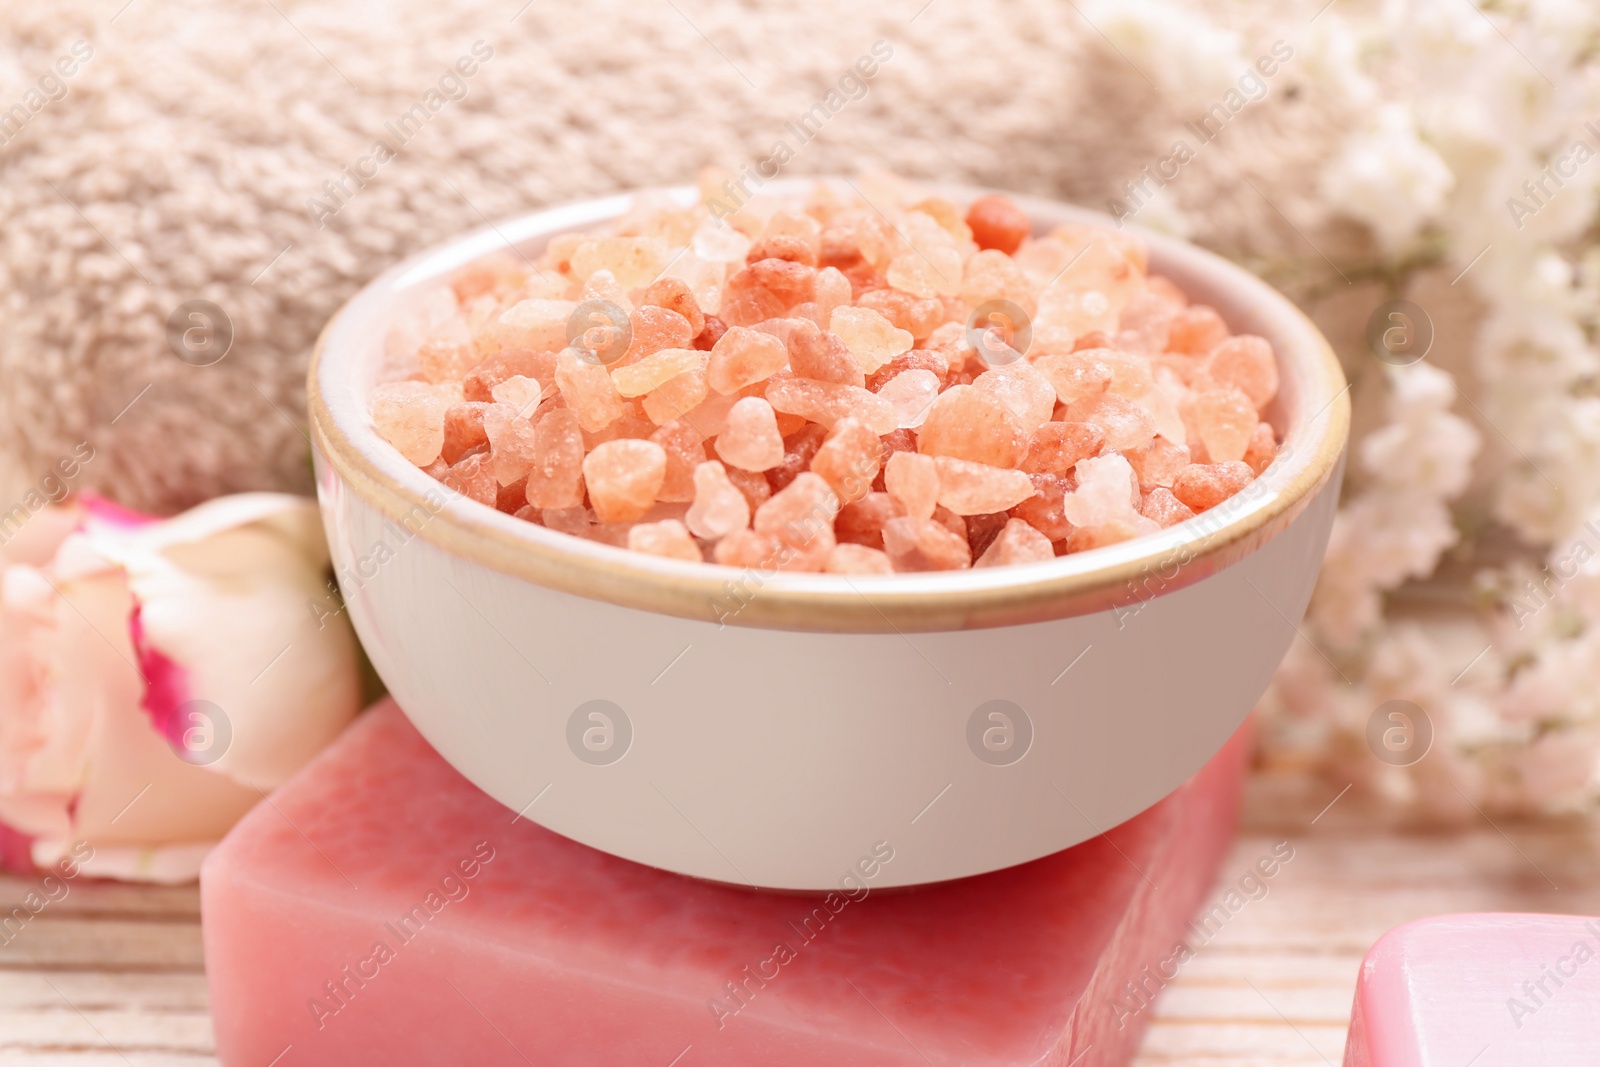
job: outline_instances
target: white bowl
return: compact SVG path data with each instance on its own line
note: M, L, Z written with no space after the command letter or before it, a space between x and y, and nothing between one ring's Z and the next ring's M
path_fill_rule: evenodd
M1269 414L1284 441L1278 461L1244 493L1196 519L1132 541L1027 566L896 576L763 575L636 554L548 530L447 492L375 434L366 402L389 326L408 298L511 242L532 257L553 234L591 227L626 210L625 195L539 212L456 239L388 270L346 304L321 335L308 382L319 495L348 613L377 670L417 728L461 773L520 816L616 856L707 879L794 890L833 889L848 875L879 887L952 879L1017 864L1076 844L1140 813L1194 774L1243 722L1290 643L1313 586L1335 511L1350 411L1338 362L1315 327L1276 291L1222 259L1180 242L1148 234L1152 268L1220 311L1234 331L1264 335L1280 355L1282 389ZM1051 202L1018 198L1041 230L1068 220L1110 224L1105 217Z

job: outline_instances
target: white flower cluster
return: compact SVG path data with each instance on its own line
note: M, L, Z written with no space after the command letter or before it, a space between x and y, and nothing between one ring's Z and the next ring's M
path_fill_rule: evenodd
M1263 742L1268 761L1349 774L1436 818L1600 809L1600 279L1600 47L1600 7L1589 0L1507 0L1489 6L1452 0L1377 0L1328 6L1315 0L1275 13L1271 35L1291 27L1305 92L1353 105L1354 120L1323 148L1314 234L1360 224L1372 239L1364 252L1304 253L1301 272L1386 278L1433 317L1438 339L1424 363L1385 367L1365 352L1343 352L1354 377L1382 388L1360 389L1346 496L1306 625L1265 703ZM1373 758L1367 725L1379 707L1390 700L1409 700L1424 711L1432 730L1431 750L1410 766ZM1182 23L1184 40L1222 41L1169 16L1163 28L1136 29L1145 4L1125 5L1113 39L1153 70L1183 70L1186 84L1205 84L1189 57L1159 55ZM1243 26L1247 8L1211 0L1203 8L1218 25Z

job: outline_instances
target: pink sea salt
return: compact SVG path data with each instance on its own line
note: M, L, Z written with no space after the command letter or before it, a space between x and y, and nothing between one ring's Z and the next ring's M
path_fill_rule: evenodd
M888 495L898 502L907 516L924 519L930 518L938 502L940 485L937 461L933 457L907 451L896 451L890 455L884 469L884 480Z
M632 522L642 517L654 503L665 476L667 455L661 446L647 440L621 439L598 444L583 460L582 469L591 504L600 523Z
M1215 464L1192 464L1182 469L1174 480L1172 491L1176 497L1195 512L1205 511L1221 503L1236 494L1253 480L1253 473L1245 463L1235 461Z
M373 418L376 431L398 449L408 461L418 466L426 466L439 457L445 441L444 421L446 412L453 403L453 398L439 388L418 382L398 382L376 386L374 390Z
M962 569L971 565L971 551L966 539L935 520L898 517L890 520L883 525L882 534L885 551L897 571L924 571Z
M918 435L919 450L927 454L960 459L996 467L1017 467L1028 452L1028 429L1003 400L967 385L955 385L939 395L929 410Z
M1012 517L1008 519L999 533L974 563L974 567L986 567L1045 561L1054 558L1054 549L1049 539L1024 520Z
M884 444L877 435L854 418L845 418L836 423L828 437L816 452L809 468L824 479L843 503L864 497L871 489L883 461Z
M698 562L703 559L702 553L684 523L676 519L669 519L656 522L642 522L630 527L627 533L627 547L634 551L660 556Z
M982 197L965 206L897 179L865 180L874 202L823 189L810 196L762 194L731 213L713 210L726 189L707 177L698 204L643 197L605 231L554 236L534 269L510 256L484 258L418 301L385 340L381 380L371 393L373 426L416 466L470 499L577 537L689 557L684 538L704 557L737 566L849 573L961 567L1082 551L1157 530L1217 504L1269 470L1280 448L1269 414L1279 387L1276 355L1263 337L1231 334L1223 317L1151 270L1144 243L1131 234L1073 222L1034 236L1025 212L1005 196ZM801 545L775 533L772 516L794 509L798 484L814 506L827 487L828 529L811 529Z
M990 466L946 456L935 457L939 486L938 503L959 516L1002 512L1034 495L1033 483L1027 474L1019 470Z
M1260 337L1249 335L1241 335L1223 340L1212 349L1205 359L1205 371L1214 382L1234 387L1246 395L1257 410L1264 408L1275 396L1278 388L1278 377L1276 361L1270 344Z
M584 497L582 482L584 451L581 427L577 416L571 409L559 408L547 412L538 419L534 429L535 457L528 471L525 491L526 503L539 509L564 509L580 506Z
M834 546L824 567L825 572L835 574L884 574L893 573L893 567L886 553L880 550L852 543L841 543Z
M748 471L763 471L778 465L784 459L784 443L777 426L772 407L765 399L758 397L745 397L736 402L729 411L725 427L715 440L715 451L727 464Z
M786 365L789 357L784 343L775 336L736 326L728 329L711 348L708 372L709 386L719 394L734 393L747 386L766 379Z
M778 539L809 556L820 552L819 568L836 541L833 524L840 507L839 499L827 482L810 471L799 474L790 485L774 495L755 510L752 523L755 531Z
M773 377L769 382L765 397L777 411L801 416L830 429L840 418L855 417L880 434L888 433L899 427L899 417L894 407L887 401L863 388L809 379Z
M748 526L751 513L750 503L739 489L731 482L723 465L715 461L707 461L698 465L693 472L694 497L685 519L686 527L697 536L710 540L716 540Z

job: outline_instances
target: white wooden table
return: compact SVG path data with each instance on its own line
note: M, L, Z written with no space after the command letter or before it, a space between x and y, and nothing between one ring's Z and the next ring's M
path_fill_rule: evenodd
M1243 907L1181 971L1156 1003L1138 1067L1339 1067L1358 964L1367 947L1385 930L1409 919L1451 911L1512 910L1600 914L1600 830L1581 823L1481 824L1448 835L1411 833L1352 791L1319 816L1342 784L1257 778L1250 785L1242 834L1220 875L1219 888L1234 883L1280 840L1294 845L1296 855L1270 883L1268 895ZM213 1063L196 890L79 883L64 901L49 906L0 952L0 1063L71 1067L196 1067ZM0 876L0 903L8 910L32 885L27 880Z

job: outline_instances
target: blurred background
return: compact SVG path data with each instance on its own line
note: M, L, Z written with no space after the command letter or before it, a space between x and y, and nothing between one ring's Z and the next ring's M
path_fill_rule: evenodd
M706 165L767 179L883 167L915 179L973 184L1085 203L1130 224L1181 235L1243 263L1295 298L1335 344L1350 379L1356 419L1343 508L1314 603L1262 712L1249 855L1286 825L1332 833L1328 850L1290 870L1324 891L1235 937L1305 951L1282 965L1294 988L1328 987L1303 1018L1252 1002L1179 1001L1194 1015L1256 1013L1272 1036L1241 1038L1265 1064L1336 1057L1349 989L1316 962L1337 949L1342 877L1439 888L1441 870L1474 869L1462 901L1592 913L1600 878L1590 835L1600 781L1600 403L1597 389L1600 10L1582 0L1296 0L1007 0L547 2L61 0L0 9L0 508L31 512L75 489L159 516L246 489L310 492L302 376L316 332L345 298L395 260L458 232L546 205L646 186L692 182ZM1157 1027L1176 1062L1213 1039ZM1277 1017L1297 1017L1311 1038L1281 1030Z

